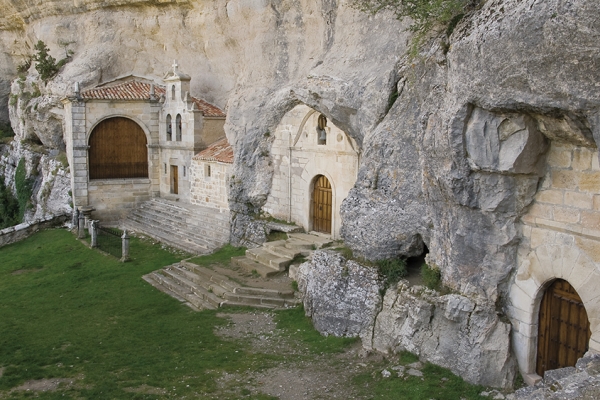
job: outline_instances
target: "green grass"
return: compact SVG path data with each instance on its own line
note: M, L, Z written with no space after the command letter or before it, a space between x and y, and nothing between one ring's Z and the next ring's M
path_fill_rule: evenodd
M226 245L217 250L212 254L196 257L189 260L191 262L201 266L209 266L215 264L220 264L225 265L229 263L232 257L243 256L245 255L246 247L236 247L226 244Z
M241 371L264 371L291 361L284 355L256 353L247 340L224 339L214 334L215 328L228 323L227 319L218 317L216 311L195 312L141 280L142 275L178 261L183 255L138 238L131 238L131 262L124 263L87 247L66 230L47 230L25 240L0 249L0 376L0 398L5 399L162 399L175 398L274 399L241 382L231 381L234 391L223 394L216 381L225 373L235 374ZM435 398L442 388L449 399L461 390L462 397L468 398L479 389L469 386L446 370L428 365L424 371L429 378L424 382L398 379L384 380L372 370L353 379L348 374L348 383L362 387L368 382L369 398ZM292 359L309 361L322 355L339 353L359 339L323 337L315 330L301 308L274 312L277 328L288 339L304 350ZM73 378L74 385L63 384L57 391L39 392L9 391L25 382L43 378ZM242 249L227 247L213 255L198 258L203 263L225 262L226 254L237 256ZM404 353L398 357L404 363L415 361L415 355ZM240 308L219 310L219 312L255 312ZM148 391L130 391L136 388L155 389ZM440 377L449 377L441 387Z
M373 399L385 399L438 400L484 399L479 395L485 388L481 386L475 386L468 384L448 370L426 362L421 370L426 378L411 376L397 377L396 371L389 369L393 376L384 379L380 372L381 368L374 373L366 372L354 377L352 382L362 389L362 394L368 394ZM404 355L400 360L400 364L404 365L416 361L416 356L410 357Z

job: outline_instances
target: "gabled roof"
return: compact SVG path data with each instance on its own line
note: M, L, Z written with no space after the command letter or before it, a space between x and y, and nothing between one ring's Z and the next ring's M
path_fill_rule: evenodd
M232 164L233 162L233 150L226 138L222 138L209 146L204 150L200 152L192 158L194 160L215 161Z
M118 83L99 86L98 87L82 91L80 96L84 99L113 100L138 101L145 101L150 100L151 83L143 82L136 80L129 80L129 81ZM225 113L217 107L201 99L191 97L191 99L199 110L207 117L225 117ZM154 84L155 98L157 99L165 94L165 89L163 86Z

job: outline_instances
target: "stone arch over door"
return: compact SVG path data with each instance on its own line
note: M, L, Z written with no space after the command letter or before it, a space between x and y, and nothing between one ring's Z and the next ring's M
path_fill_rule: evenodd
M330 180L325 175L319 174L313 179L311 187L312 191L310 212L311 218L311 227L314 231L328 234L332 234L333 218L333 206L334 198L332 185Z
M89 174L89 179L113 179L136 178L148 178L148 155L146 134L141 126L131 119L119 116L104 119L93 128L88 138Z
M556 279L550 283L544 291L539 311L538 339L536 363L536 371L538 375L543 376L545 371L555 369L574 366L579 358L583 356L588 349L590 336L589 321L585 307L580 297L574 288L566 281L562 279Z
M600 291L598 291L598 284L600 277L600 265L594 259L594 255L600 248L600 244L595 241L586 239L580 239L578 245L571 243L559 243L548 240L526 254L519 257L519 267L514 281L509 290L508 313L513 326L513 347L521 372L533 381L537 378L537 359L540 309L546 290L558 279L567 281L579 296L587 312L591 334L588 344L590 350L600 352Z

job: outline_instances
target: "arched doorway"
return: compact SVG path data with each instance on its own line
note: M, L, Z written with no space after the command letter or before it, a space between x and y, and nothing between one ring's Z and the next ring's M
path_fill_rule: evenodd
M570 366L575 366L577 359L581 358L587 350L591 334L589 320L583 302L573 287L565 280L557 279L546 290L540 306L539 320L537 362L536 373L542 377L545 371Z
M135 178L148 178L148 159L146 135L140 126L132 120L122 117L113 117L100 122L93 130L89 139L89 173L90 179L112 179Z
M318 175L314 181L312 211L312 223L314 231L331 234L332 220L332 188L328 179L322 175Z

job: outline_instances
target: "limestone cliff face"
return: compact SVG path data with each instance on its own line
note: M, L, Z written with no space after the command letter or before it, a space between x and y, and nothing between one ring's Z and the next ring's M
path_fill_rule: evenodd
M0 0L0 40L0 118L6 119L10 107L13 122L26 121L18 131L18 140L35 133L46 147L61 149L54 125L60 120L59 98L70 92L75 80L85 87L125 74L161 77L175 58L192 79L192 92L227 109L226 132L235 149L234 182L231 192L233 240L240 241L252 226L249 214L263 206L270 189L272 172L268 154L271 139L264 132L272 131L285 113L301 102L321 112L358 142L361 154L359 177L342 208L344 240L358 253L373 259L421 253L424 243L430 251L430 260L442 270L445 283L463 293L495 302L506 290L505 285L515 267L516 247L519 239L515 223L535 194L549 140L563 140L595 147L600 137L600 46L598 26L600 11L596 0L491 0L461 21L450 38L432 36L416 58L405 57L410 38L405 25L385 13L369 16L349 8L347 1L322 0L158 1L87 0L21 1ZM75 54L55 79L39 89L41 108L7 106L10 83L16 76L16 69L39 38L45 41L57 59L68 48ZM388 111L388 99L395 90L400 95Z

